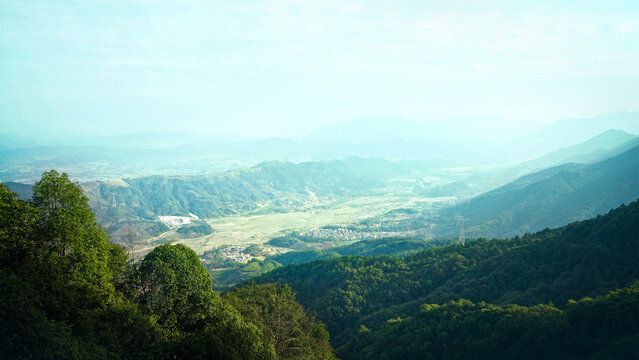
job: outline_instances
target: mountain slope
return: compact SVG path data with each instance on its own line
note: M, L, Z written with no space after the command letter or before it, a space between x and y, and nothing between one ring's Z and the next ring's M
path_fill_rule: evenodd
M267 207L272 211L282 212L304 209L318 202L339 197L355 196L369 193L373 189L382 187L383 183L372 178L373 172L369 171L370 178L349 170L349 166L339 161L332 162L310 162L297 164L282 162L265 162L250 168L243 168L209 176L151 176L99 182L84 183L83 187L100 222L116 238L122 237L131 225L142 234L154 236L168 230L156 221L158 216L188 216L192 214L202 218L211 218L247 212ZM394 163L381 161L392 169ZM368 161L360 158L360 162Z
M610 209L639 197L639 146L617 156L594 164L565 164L523 177L495 190L480 195L450 209L443 214L442 224L437 235L444 236L453 236L457 231L453 226L452 216L457 212L469 219L466 234L471 237L513 236L550 227L560 226L567 223L592 217L606 212Z
M8 187L11 192L17 193L22 200L26 200L31 199L33 191L33 185L29 184L25 184L16 182L5 182L7 183L3 183Z
M347 344L339 349L341 359L517 359L613 359L634 358L639 350L639 281L631 286L596 299L584 299L570 304L566 310L558 309L550 305L537 305L529 307L514 305L495 305L483 303L474 304L467 300L452 301L443 305L423 304L420 311L410 317L391 319L379 329L372 331L365 327Z
M554 151L534 160L523 163L520 167L524 169L541 169L559 165L566 162L587 163L599 160L603 160L602 156L614 149L631 140L636 138L636 136L620 130L609 130L588 140L573 146L565 147Z
M226 359L230 360L283 359L334 359L325 328L306 315L288 288L254 286L232 294L232 298L222 299L212 288L210 276L194 251L182 245L164 245L157 247L140 262L132 262L123 247L112 244L103 228L98 225L80 188L66 177L52 170L33 186L33 201L19 200L0 183L0 345L3 359Z
M432 166L429 161L414 160L392 161L382 159L349 157L341 160L295 163L274 161L262 163L250 168L241 168L211 175L199 176L169 176L159 175L86 182L81 184L99 221L116 240L126 237L131 230L137 239L156 236L170 229L158 221L158 216L189 216L193 214L202 218L212 218L259 210L274 212L283 212L306 209L312 206L322 205L331 200L370 194L372 190L386 186L385 181L397 177L422 177ZM10 181L8 186L26 198L31 197L28 193L30 186Z
M521 238L488 241L482 239L468 243L464 246L450 246L428 250L403 259L383 256L373 257L347 257L282 267L255 279L257 283L279 282L289 284L297 293L297 298L308 310L317 312L318 318L326 324L336 347L343 345L357 334L361 326L374 330L391 319L408 316L418 312L422 303L441 303L462 298L477 302L484 301L500 304L514 303L527 306L552 302L563 308L569 299L576 299L586 296L601 296L609 291L626 286L639 277L639 243L636 235L639 231L639 200L628 205L618 208L605 215L552 230L547 230Z
M519 138L515 138L506 149L512 149L528 156L537 154L539 156L559 148L581 143L610 129L617 129L634 134L639 134L639 112L619 112L599 115L589 118L579 118L559 120L547 125L541 129Z

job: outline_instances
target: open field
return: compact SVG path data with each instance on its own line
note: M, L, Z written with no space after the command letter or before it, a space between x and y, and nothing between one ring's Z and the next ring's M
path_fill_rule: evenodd
M254 215L250 214L232 216L206 220L214 229L214 234L192 239L184 239L177 241L190 247L199 253L224 245L262 244L272 238L294 230L305 231L328 225L347 225L369 217L380 215L390 210L405 207L414 207L419 204L442 201L443 199L416 198L412 196L371 196L343 201L336 201L327 206L300 211Z

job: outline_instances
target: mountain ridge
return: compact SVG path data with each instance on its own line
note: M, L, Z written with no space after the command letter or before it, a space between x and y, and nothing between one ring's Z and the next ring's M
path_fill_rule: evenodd
M481 239L461 245L430 249L402 259L388 256L364 257L358 256L316 261L309 263L288 265L254 279L256 283L276 282L289 285L297 292L299 301L310 311L317 311L319 319L325 322L340 356L340 349L364 329L375 331L392 319L404 318L418 312L420 304L441 304L462 298L475 302L484 301L496 304L516 304L524 306L553 302L560 308L565 308L569 299L578 299L585 296L601 296L612 290L627 286L639 278L639 264L634 260L639 254L639 246L635 235L639 230L639 199L610 211L604 215L560 227L506 240L491 240Z
M448 219L456 212L470 219L466 231L467 236L475 237L484 236L513 236L550 227L556 227L572 221L582 220L606 212L610 209L639 197L639 145L617 156L592 164L564 164L525 176L501 187L485 193L455 206L447 211L443 216ZM453 236L458 231L449 225L444 225L439 234L445 236Z

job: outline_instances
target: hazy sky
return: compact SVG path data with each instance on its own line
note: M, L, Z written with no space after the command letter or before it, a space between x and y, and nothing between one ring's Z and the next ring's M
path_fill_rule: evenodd
M624 110L639 112L639 1L554 1L448 1L350 1L346 0L280 1L236 1L0 0L0 131L54 136L184 130L197 133L244 134L248 136L296 136L325 124L370 116L390 116L419 121L461 114L485 115L498 114L511 118L550 120Z

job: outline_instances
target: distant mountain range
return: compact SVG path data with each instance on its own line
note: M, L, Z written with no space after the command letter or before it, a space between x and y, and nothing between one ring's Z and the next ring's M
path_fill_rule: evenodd
M241 140L183 133L147 133L113 136L96 136L49 140L34 139L8 134L0 134L0 181L32 182L38 179L42 172L54 168L68 172L74 180L82 181L150 175L205 175L274 160L298 162L338 159L351 156L384 158L393 160L408 159L424 159L433 163L438 162L442 168L466 166L506 166L530 160L557 149L574 145L609 129L616 129L631 133L639 133L639 113L619 113L605 115L589 119L563 120L545 126L538 122L511 121L502 117L458 117L437 121L413 122L395 118L367 118L326 126L298 140L276 138L253 140Z
M229 141L233 139L225 139L221 137L212 135L201 135L191 134L184 132L167 133L149 132L139 133L119 135L89 136L80 136L74 137L49 139L45 138L34 138L22 136L14 134L0 134L0 151L33 147L57 147L72 146L77 147L81 146L108 147L114 149L160 149L171 148L189 144L205 143Z
M303 206L311 191L321 197L359 196L371 190L384 187L387 181L397 177L421 179L433 175L448 177L441 169L447 163L427 160L388 161L383 159L350 157L342 160L303 163L265 162L250 168L240 168L211 175L181 176L146 176L83 182L83 187L99 220L117 239L132 229L144 239L169 230L156 220L158 215L187 216L192 213L205 218L224 216L251 211L264 207L269 211L287 211ZM517 166L480 171L463 181L452 179L449 183L425 183L420 180L415 194L428 197L447 196L469 196L477 193L477 185L504 182L522 173L529 173L510 183L466 201L440 214L434 234L439 237L455 237L458 231L453 216L458 212L470 220L466 223L467 237L511 236L594 216L639 196L639 138L619 130L609 130L580 144L563 148ZM93 157L92 152L74 153L74 147L52 149L49 154L57 157L62 162L73 162L74 158ZM24 197L28 197L30 186L10 181L8 186ZM16 150L27 156L39 158L48 155L44 148ZM406 227L417 226L420 221Z
M319 143L380 143L398 139L409 141L427 143L440 146L463 148L471 148L496 158L514 155L530 159L560 148L580 143L610 129L616 129L635 134L639 133L639 113L629 112L605 114L589 118L559 120L549 124L536 121L512 120L500 116L484 117L462 116L434 120L410 121L399 118L362 118L325 126L305 136L302 140Z
M151 235L156 235L163 230L158 228L157 215L174 215L187 216L191 213L203 218L211 218L249 212L265 207L273 211L288 211L306 208L310 202L315 201L314 195L320 199L363 195L372 189L382 187L383 183L370 177L358 173L339 161L332 162L313 162L296 164L280 162L266 162L250 168L242 168L210 176L156 176L129 178L118 180L86 183L82 185L98 218L111 233L119 236L131 222L141 224L137 228L142 228Z
M428 162L407 160L396 162L380 159L348 158L341 160L298 163L271 161L248 168L240 168L212 175L202 176L149 176L85 182L81 185L98 220L117 241L131 231L139 238L148 238L170 230L156 219L160 216L189 216L193 214L202 218L212 218L260 210L279 212L305 209L313 202L355 197L368 194L375 189L383 188L387 179L399 176L423 176L429 166ZM24 198L29 198L32 185L7 181L9 188Z
M532 159L559 148L574 145L583 142L600 134L610 129L615 129L624 131L633 134L639 134L639 113L635 112L619 112L600 115L589 118L581 118L560 120L549 124L539 129L524 136L514 138L506 144L505 149L510 149L510 151L515 151Z
M522 163L519 167L523 170L536 169L542 169L570 162L577 163L590 163L600 161L621 153L635 146L639 145L639 137L621 130L608 130L596 136L578 144L553 151L536 159Z
M73 179L83 182L92 180L151 175L207 175L242 167L253 166L264 161L282 161L299 162L331 160L354 156L393 159L423 159L431 165L436 164L441 168L467 165L474 162L486 162L485 157L469 148L465 149L415 141L399 140L376 144L312 144L283 139L262 140L222 143L207 143L189 144L171 148L151 149L124 149L101 146L41 146L0 151L0 181L33 182L39 178L41 173L52 168L68 172Z
M461 144L469 142L474 143L500 137L505 138L523 135L538 128L542 125L533 121L514 121L498 115L489 117L461 116L433 119L426 119L422 121L410 121L395 117L375 117L354 119L345 122L327 125L307 135L302 139L311 142L346 143L378 143L401 139L408 140L418 140L433 143L454 143Z

